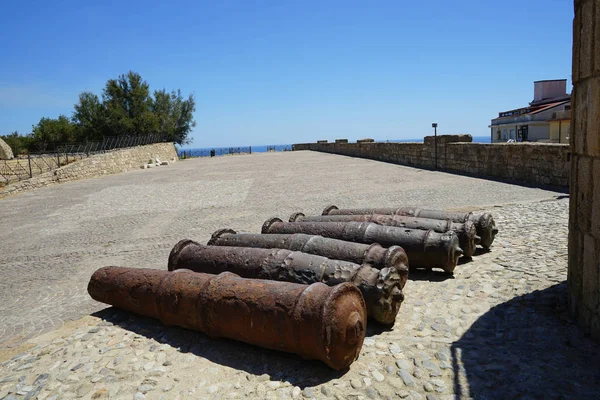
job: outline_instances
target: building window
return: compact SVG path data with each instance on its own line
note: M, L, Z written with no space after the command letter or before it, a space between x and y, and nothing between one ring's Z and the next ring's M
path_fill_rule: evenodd
M503 140L506 141L508 140L507 131L505 128L503 131Z
M516 130L512 129L510 131L510 139L513 139L514 141L515 137L515 131Z
M497 132L497 141L500 141L501 139L501 132L499 129Z

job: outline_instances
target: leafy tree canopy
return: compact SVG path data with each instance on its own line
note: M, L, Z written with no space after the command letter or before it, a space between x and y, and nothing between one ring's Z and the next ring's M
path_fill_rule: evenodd
M105 136L160 134L179 144L190 143L189 133L196 124L194 120L195 100L191 93L186 99L179 90L169 92L165 89L157 90L152 93L149 85L138 73L131 71L114 79L108 79L100 96L87 91L81 93L70 118L62 114L56 119L44 117L34 126L30 135L20 136L16 132L6 136L12 148L12 143L20 149L43 150L52 148L57 143L83 142L100 140Z
M179 144L189 143L188 135L196 124L193 118L193 114L195 111L195 101L193 95L190 94L185 100L180 90L168 92L164 89L154 92L154 100L152 104L152 113L157 117L156 121L158 125L158 132L167 135L169 139Z
M84 92L79 95L79 102L75 104L72 119L77 128L78 133L78 137L90 140L100 140L104 136L109 134L107 122L107 114L106 109L98 97L98 96L90 92Z
M156 115L152 111L152 105L155 100L151 98L149 85L143 80L139 74L130 71L127 75L122 75L117 79L112 79L108 80L102 93L103 103L106 109L108 129L113 132L120 132L120 134L130 135L152 133L158 132L158 120Z
M68 117L61 115L56 119L46 118L45 117L41 118L38 124L33 127L32 132L33 140L40 150L44 150L50 143L60 143L73 142L77 139L75 126Z

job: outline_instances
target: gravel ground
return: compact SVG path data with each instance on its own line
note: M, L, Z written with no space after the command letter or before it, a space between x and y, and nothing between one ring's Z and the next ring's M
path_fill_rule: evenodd
M188 160L168 166L44 188L0 201L0 217L5 228L0 233L0 341L0 399L120 398L127 399L217 398L408 398L413 399L496 398L596 398L600 384L600 347L584 337L565 315L568 201L560 193L352 158L311 152L294 152ZM166 268L166 258L172 246L183 237L205 242L216 229L228 227L241 231L258 232L263 221L273 215L285 217L295 211L316 214L331 202L344 207L405 204L447 208L486 209L493 213L501 230L490 252L477 255L472 261L458 266L452 278L439 274L413 273L405 289L406 298L393 329L382 331L371 325L360 358L344 373L334 373L319 363L227 340L213 340L199 333L165 327L152 320L124 313L92 301L84 290L94 269L107 265Z

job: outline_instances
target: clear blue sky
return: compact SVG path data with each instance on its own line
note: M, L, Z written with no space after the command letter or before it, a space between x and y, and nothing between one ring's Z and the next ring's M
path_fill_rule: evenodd
M192 147L279 144L341 138L409 139L431 134L431 122L438 121L440 133L469 133L476 136L489 135L488 124L500 111L526 105L533 99L533 80L567 78L570 91L573 2L569 0L506 0L501 2L474 0L451 2L445 0L399 1L287 1L283 0L191 1L39 1L5 0L0 2L0 133L28 133L41 116L56 117L62 113L70 116L79 93L87 89L99 94L106 80L131 70L139 72L152 88L181 89L196 96L197 108Z

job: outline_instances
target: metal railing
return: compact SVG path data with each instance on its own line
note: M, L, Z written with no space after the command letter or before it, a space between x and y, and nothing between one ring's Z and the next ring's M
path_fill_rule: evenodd
M118 149L163 142L168 142L168 137L157 134L148 134L150 135L128 136L118 136L104 137L102 141L89 141L84 143L48 144L41 144L42 150L37 152L30 152L25 155L21 155L11 160L0 160L0 185L5 185L11 182L24 180L43 173L54 170L94 154L104 153L110 151ZM53 150L45 150L49 148Z
M237 147L221 148L209 149L187 150L181 150L179 153L180 157L184 158L201 157L211 157L229 155L252 154L252 149L251 145L246 147Z
M292 145L268 145L266 151L268 152L287 151L292 151Z
M209 148L202 149L180 150L178 155L182 158L203 157L211 157L229 155L252 154L252 146L247 146L245 147L230 147L207 149ZM255 146L256 153L269 152L292 151L292 145L269 145L265 146Z

